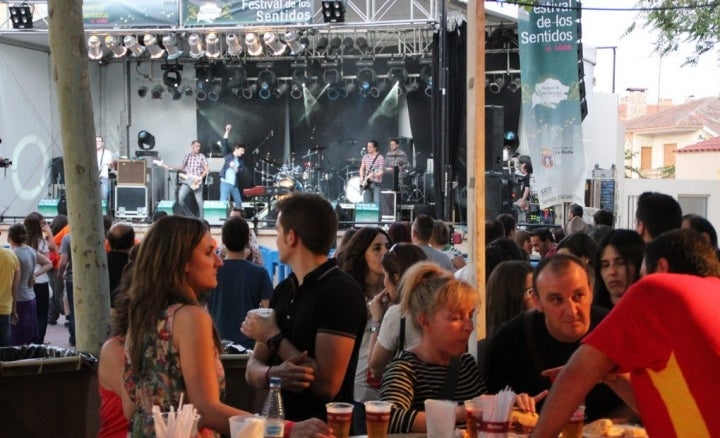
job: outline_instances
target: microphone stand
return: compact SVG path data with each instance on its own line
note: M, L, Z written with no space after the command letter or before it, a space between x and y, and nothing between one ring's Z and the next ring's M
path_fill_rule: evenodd
M257 168L258 158L260 152L260 148L272 137L274 136L274 132L272 129L267 136L260 142L252 152L254 161L255 168ZM256 177L255 171L253 173L253 182L254 186L257 186ZM265 183L265 176L263 173L263 186ZM264 168L263 171L264 174Z

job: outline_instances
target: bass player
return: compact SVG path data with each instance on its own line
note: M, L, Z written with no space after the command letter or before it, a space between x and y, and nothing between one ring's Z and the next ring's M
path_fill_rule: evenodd
M380 203L380 198L381 186L383 174L383 170L385 166L385 160L378 150L378 143L374 139L367 142L367 153L362 157L359 173L361 181L361 190L363 194L363 202L368 203Z

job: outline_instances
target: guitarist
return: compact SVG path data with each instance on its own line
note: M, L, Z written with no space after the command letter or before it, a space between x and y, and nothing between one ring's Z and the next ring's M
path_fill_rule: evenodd
M385 165L385 158L379 153L377 141L371 139L367 144L367 153L362 157L359 173L361 181L361 190L363 194L363 202L368 203L380 203L380 197L382 178Z
M185 155L179 168L185 175L184 179L178 194L178 202L187 212L192 212L185 201L192 191L195 198L198 210L196 216L201 219L203 215L203 179L208 173L209 168L208 163L204 155L200 152L201 144L198 140L194 140L191 144L191 152Z

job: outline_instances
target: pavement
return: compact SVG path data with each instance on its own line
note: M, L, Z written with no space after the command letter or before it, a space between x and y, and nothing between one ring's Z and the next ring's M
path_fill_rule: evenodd
M65 317L61 315L56 325L48 325L45 340L45 344L50 346L68 349L75 349L69 345L69 335L68 328L64 326Z

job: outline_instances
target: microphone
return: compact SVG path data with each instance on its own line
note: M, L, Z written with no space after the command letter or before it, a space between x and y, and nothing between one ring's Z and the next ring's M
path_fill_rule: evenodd
M366 149L364 146L361 150L361 154L364 155L367 153Z

